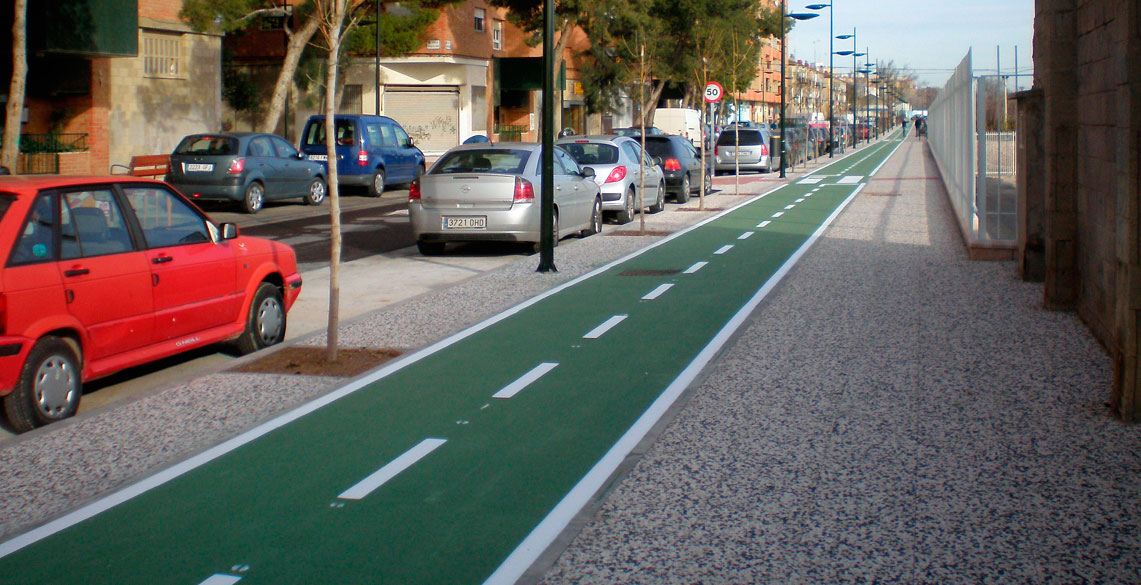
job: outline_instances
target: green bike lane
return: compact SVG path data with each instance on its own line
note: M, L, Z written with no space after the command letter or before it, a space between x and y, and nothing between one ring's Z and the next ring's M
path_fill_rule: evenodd
M18 583L87 583L199 585L317 583L512 583L605 483L617 466L719 350L774 285L899 143L890 139L854 153L794 183L787 184L390 365L334 393L49 524L0 545L0 575L18 576Z

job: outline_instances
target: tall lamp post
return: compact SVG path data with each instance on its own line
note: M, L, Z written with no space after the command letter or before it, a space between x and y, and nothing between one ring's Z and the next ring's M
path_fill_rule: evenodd
M847 56L852 55L852 77L853 89L851 109L852 113L852 128L853 148L857 145L858 139L855 133L855 128L857 121L857 115L858 89L857 84L858 74L856 58L865 55L864 53L858 53L856 49L856 29L854 26L852 35L845 34L834 37L839 40L853 39L853 50L849 51L836 51L835 55Z
M833 41L834 39L834 13L831 2L826 4L811 4L806 7L811 10L821 10L825 8L829 8L829 51L830 55L829 62L829 142L828 149L830 158L834 157L835 134L834 133L834 113L833 109L834 99L833 87L834 69L833 61L834 53Z
M781 0L780 8L781 12L781 81L780 128L780 178L786 178L786 120L785 116L786 98L786 63L787 59L786 18L792 18L796 20L806 20L820 16L815 13L786 13L786 0Z

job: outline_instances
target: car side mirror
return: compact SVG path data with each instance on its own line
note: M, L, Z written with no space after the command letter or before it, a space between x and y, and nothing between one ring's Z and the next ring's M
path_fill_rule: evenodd
M590 167L581 167L581 175L585 178L593 178L597 175L594 169Z
M296 158L300 160L304 160L307 158L305 153L301 152L297 152L296 154Z
M224 223L220 225L223 241L235 239L239 236L239 229L236 223Z
M654 156L652 160L653 164L657 166L661 166L663 163L663 159L658 156Z
M409 137L404 141L403 148L411 148L415 146L413 139Z

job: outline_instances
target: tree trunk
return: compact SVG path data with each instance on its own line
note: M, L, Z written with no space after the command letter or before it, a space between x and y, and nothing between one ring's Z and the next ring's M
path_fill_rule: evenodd
M326 143L328 158L328 190L330 202L331 235L330 242L330 277L329 306L326 359L330 362L336 362L338 358L339 334L339 274L342 238L340 216L338 177L336 159L335 112L337 100L337 69L341 36L341 29L345 15L347 0L334 0L332 19L327 36L330 48L326 64L325 121Z
M13 173L17 172L17 161L23 109L27 69L26 52L26 0L14 0L14 22L12 28L12 38L13 68L6 111L6 119L3 137L3 145L0 151L0 164L4 165Z
M305 48L318 29L321 22L321 13L314 11L299 30L290 33L290 38L282 67L276 82L269 106L261 123L260 131L266 133L273 133L283 113L285 101L293 84L293 78L296 72L299 61Z
M551 86L557 88L558 74L561 69L561 65L564 61L563 57L565 49L568 43L570 33L574 26L574 22L570 19L564 19L558 39L554 46L554 56L555 70L553 73L555 83ZM557 92L557 100L555 101L554 120L555 130L556 134L563 129L562 109L563 96L563 92Z

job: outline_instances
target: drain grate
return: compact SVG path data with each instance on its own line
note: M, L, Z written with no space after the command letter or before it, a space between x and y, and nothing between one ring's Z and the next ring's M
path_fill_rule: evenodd
M627 270L619 273L619 276L668 276L675 275L681 272L681 269L636 269L632 270Z

